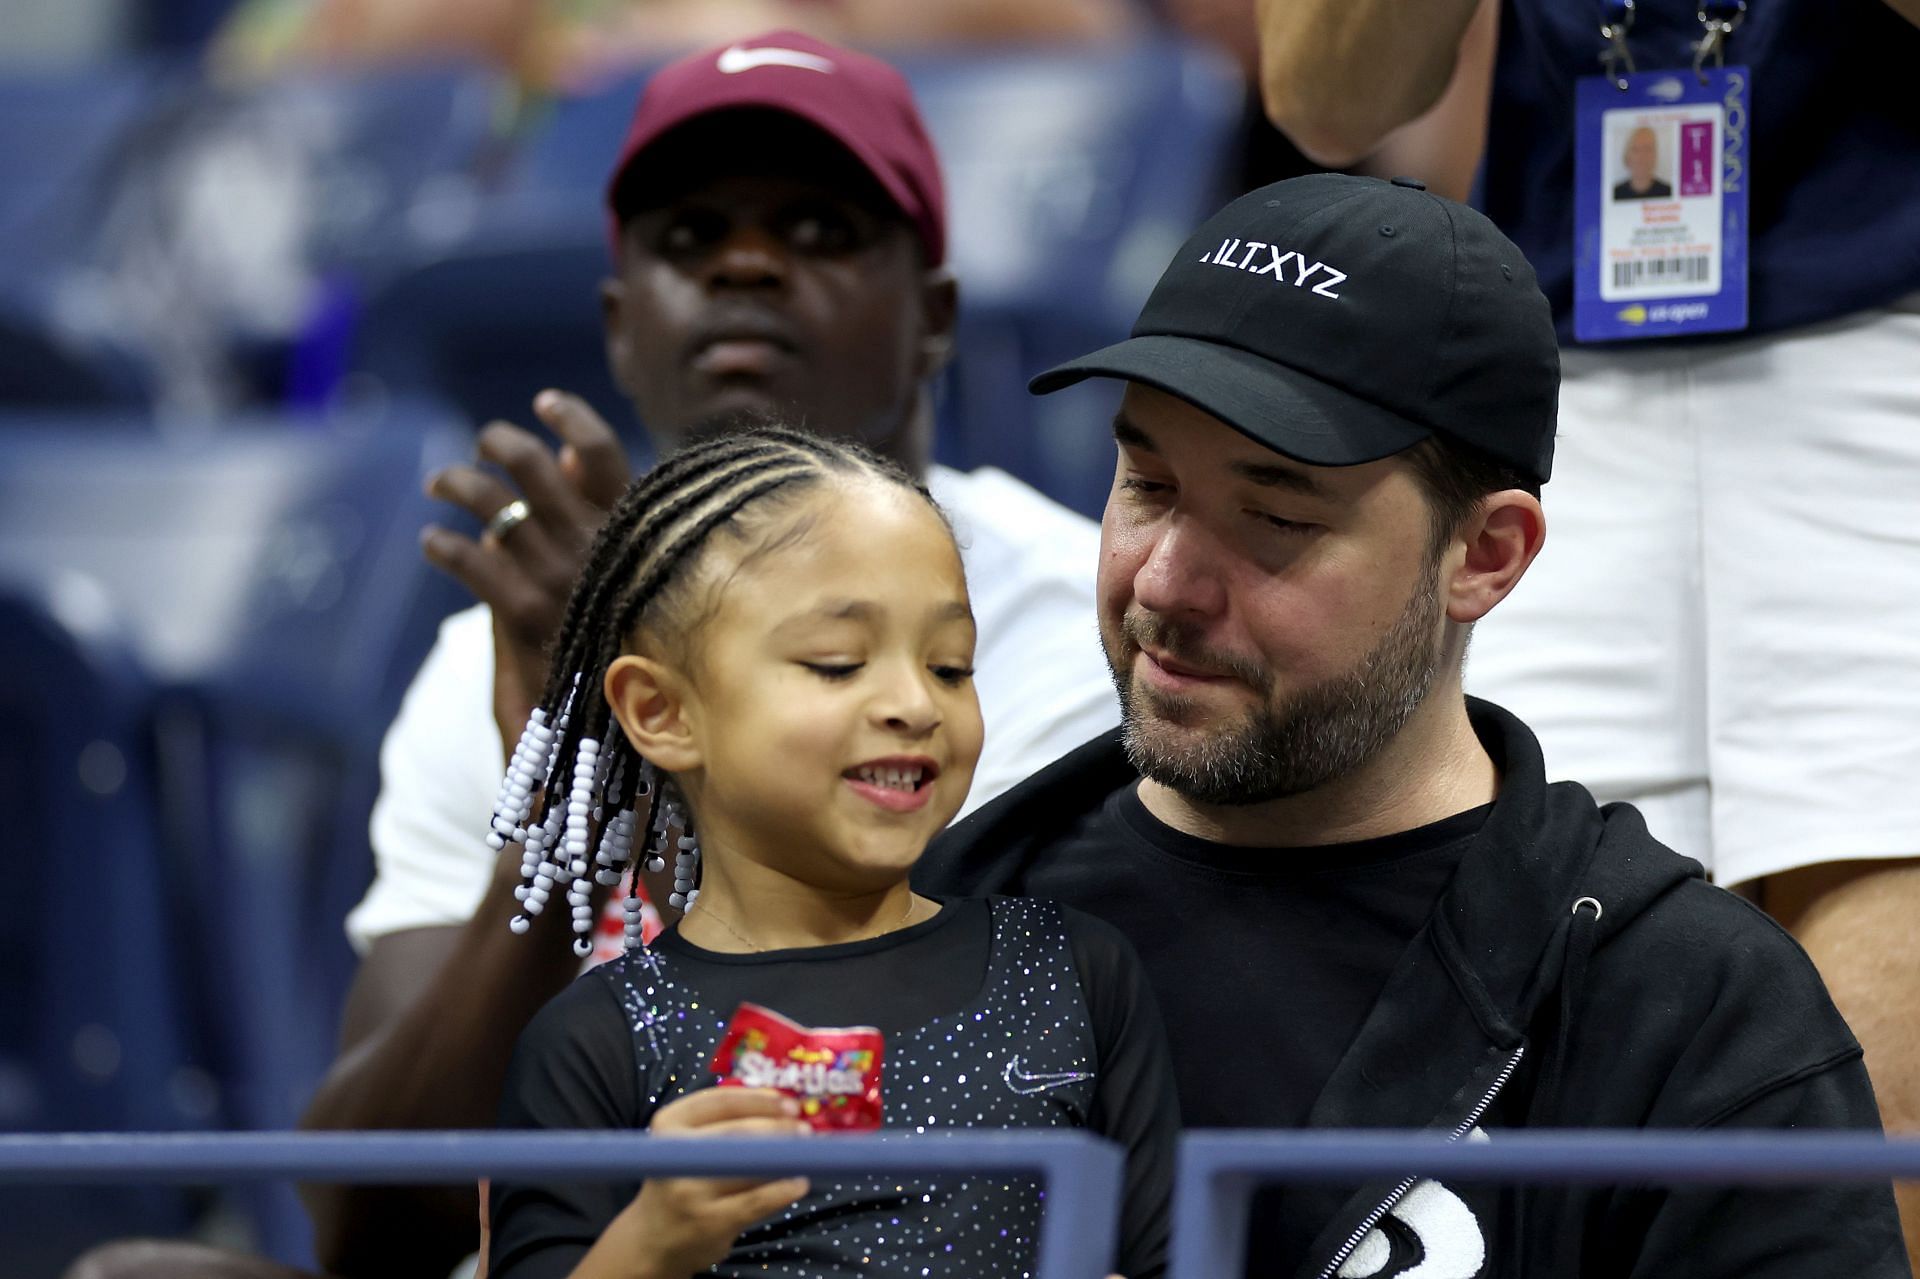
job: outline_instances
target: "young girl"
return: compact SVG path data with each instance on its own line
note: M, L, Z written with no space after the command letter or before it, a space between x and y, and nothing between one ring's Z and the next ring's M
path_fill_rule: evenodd
M585 955L599 886L673 858L681 923L642 948L632 914L627 955L585 974L537 1016L521 1038L504 1091L502 1126L778 1135L807 1131L795 1104L773 1089L715 1088L710 1062L736 1008L750 1001L804 1025L877 1027L884 1035L883 1101L886 1128L1089 1127L1130 1152L1120 1268L1134 1279L1162 1273L1176 1113L1160 1024L1136 960L1112 928L1047 903L1009 899L929 900L909 890L909 869L963 802L983 737L970 671L975 633L955 539L926 491L894 465L848 442L765 427L687 446L636 483L610 517L570 602L548 687L503 785L491 839L525 841L526 912L556 909L564 891ZM1014 1276L1030 1274L1041 1204L1030 1179L660 1180L619 1186L494 1184L491 1201L491 1279L561 1276Z

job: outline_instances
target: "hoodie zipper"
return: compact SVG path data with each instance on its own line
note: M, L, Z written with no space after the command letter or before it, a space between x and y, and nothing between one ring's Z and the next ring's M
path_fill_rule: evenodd
M1366 1215L1321 1271L1318 1279L1333 1279L1340 1267L1367 1236L1391 1210L1418 1182L1419 1177L1407 1177L1395 1185L1384 1200ZM1514 1049L1491 1082L1486 1092L1450 1134L1448 1141L1458 1141L1465 1137L1481 1119L1515 1072L1525 1052L1525 1043Z

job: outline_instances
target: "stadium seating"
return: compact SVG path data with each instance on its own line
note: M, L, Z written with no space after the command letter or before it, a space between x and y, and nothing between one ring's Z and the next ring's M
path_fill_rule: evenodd
M161 832L151 731L152 691L117 628L110 604L84 579L54 574L38 586L0 584L0 803L10 822L8 890L0 907L0 959L9 995L0 1004L0 1131L164 1131L207 1127L219 1122L219 1096L209 1074L173 895L176 879ZM89 1243L113 1231L173 1232L189 1224L195 1201L179 1189L40 1186L0 1192L0 1268L9 1275L51 1274Z
M406 221L415 205L456 191L486 166L502 81L495 73L461 65L348 75L307 73L230 84L213 80L182 60L105 67L63 76L0 77L0 158L11 170L0 194L0 226L11 249L0 272L0 405L123 403L124 372L113 364L86 384L90 394L54 396L48 386L7 374L47 351L88 358L101 348L138 360L145 395L174 403L277 402L289 391L289 365L312 365L311 332L336 294L358 297L365 245Z
M36 591L77 590L114 618L154 689L148 710L152 748L162 763L148 833L164 832L172 908L206 1020L206 1054L223 1121L248 1129L290 1126L331 1056L352 960L339 923L371 876L365 826L377 784L377 743L441 618L462 596L419 557L419 527L443 513L421 493L425 471L466 452L466 431L442 414L412 405L363 422L327 423L272 418L209 424L185 439L144 424L39 416L28 422L0 421L0 578ZM254 1210L272 1250L293 1261L303 1257L305 1221L283 1188ZM97 845L80 845L53 865L98 861ZM95 882L82 870L78 881L120 900L112 872ZM163 903L137 891L130 909L158 911ZM11 666L13 636L0 634L0 665Z

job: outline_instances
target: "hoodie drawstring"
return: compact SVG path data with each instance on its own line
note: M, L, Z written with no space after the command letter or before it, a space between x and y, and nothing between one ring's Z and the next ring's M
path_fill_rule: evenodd
M1581 897L1573 906L1571 923L1567 931L1560 983L1560 1006L1555 1048L1535 1096L1535 1113L1557 1114L1560 1089L1579 997L1584 988L1585 969L1591 954L1603 910L1600 901L1591 897Z
M1528 1127L1535 1127L1558 1116L1564 1066L1570 1051L1570 1040L1585 979L1585 970L1594 946L1603 909L1599 900L1589 896L1575 901L1566 932L1560 978L1560 1004L1555 1049L1547 1059L1529 1107ZM1570 1277L1578 1274L1578 1265L1569 1266L1560 1254L1566 1243L1557 1239L1550 1246L1554 1262L1548 1273Z

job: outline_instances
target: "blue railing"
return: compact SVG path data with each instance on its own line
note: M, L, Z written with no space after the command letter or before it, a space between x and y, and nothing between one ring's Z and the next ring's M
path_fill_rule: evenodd
M1123 1162L1118 1147L1084 1133L1012 1131L801 1139L675 1140L630 1133L299 1133L0 1136L0 1183L218 1183L266 1180L451 1183L509 1174L517 1178L686 1176L924 1174L992 1172L1039 1175L1047 1188L1037 1279L1104 1279L1117 1233ZM1508 1132L1489 1142L1450 1142L1433 1134L1339 1131L1275 1133L1218 1131L1189 1134L1181 1142L1174 1203L1172 1279L1220 1279L1242 1273L1249 1195L1268 1182L1355 1182L1378 1177L1433 1177L1465 1182L1774 1185L1920 1178L1920 1141L1857 1133Z
M1314 1132L1213 1131L1188 1134L1181 1143L1175 1193L1171 1279L1214 1279L1242 1274L1250 1195L1260 1185L1279 1182L1356 1182L1385 1177L1431 1177L1463 1182L1537 1183L1777 1185L1920 1178L1920 1139L1886 1139L1875 1133L1775 1132L1542 1131L1504 1132L1490 1142L1455 1142L1434 1134L1326 1130Z
M1037 1279L1105 1279L1117 1236L1124 1156L1114 1144L1081 1132L1008 1131L797 1139L656 1139L640 1133L263 1133L0 1136L0 1183L224 1183L267 1180L408 1184L457 1183L507 1175L519 1178L693 1176L999 1173L1039 1175L1046 1194L1036 1266Z

